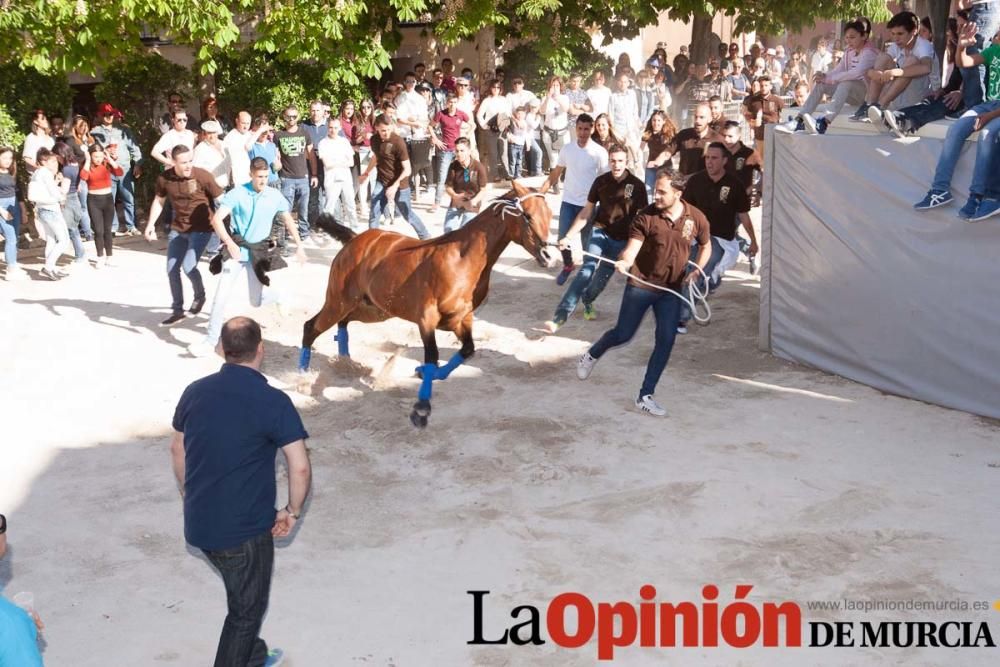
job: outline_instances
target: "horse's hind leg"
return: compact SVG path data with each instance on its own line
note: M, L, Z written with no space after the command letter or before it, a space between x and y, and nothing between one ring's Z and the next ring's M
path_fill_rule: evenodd
M437 365L439 358L438 348L436 342L435 327L424 324L420 324L420 331L425 351L425 364L417 370L423 379L418 394L418 400L415 404L410 416L411 423L420 428L426 427L431 410L432 383L437 378Z
M299 370L303 371L308 370L311 357L311 349L316 338L336 324L338 324L338 353L342 356L349 356L347 325L349 312L341 303L333 304L327 302L319 313L305 323L303 327L303 334L302 345L300 353Z

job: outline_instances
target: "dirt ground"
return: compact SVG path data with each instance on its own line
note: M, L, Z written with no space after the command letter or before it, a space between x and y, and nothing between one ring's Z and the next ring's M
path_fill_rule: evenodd
M638 603L642 584L655 585L659 602L702 601L702 585L717 584L721 608L732 601L736 584L753 584L750 603L797 601L805 621L988 621L998 642L998 612L815 612L805 609L809 600L995 600L999 525L994 507L1000 472L997 423L895 396L766 355L756 348L758 282L740 264L714 298L712 324L680 337L656 395L671 413L661 420L631 409L653 341L649 319L630 346L607 353L587 383L575 379L575 358L613 322L624 281L616 277L598 303L598 321L575 317L554 337L532 330L550 316L563 290L518 247L511 246L496 267L489 299L476 315L476 357L436 389L429 428L416 431L407 419L419 385L412 372L423 356L415 326L399 320L351 327L353 361L327 362L337 347L330 333L318 339L312 365L320 370L305 394L294 371L302 323L321 306L332 250L309 250L310 263L272 275L289 299L289 314L282 319L274 308L251 310L242 296L231 304L231 314L250 313L265 325L266 371L273 383L289 389L306 422L314 472L313 495L297 532L278 547L265 640L286 650L292 667L378 665L442 667L597 664L595 641L577 649L543 646L473 646L473 602L468 590L487 590L483 633L493 639L514 623L509 612L519 604L544 609L560 592L577 591L596 601ZM0 283L4 387L0 508L9 518L10 552L0 566L0 586L8 596L31 590L44 621L47 666L209 665L226 611L222 583L206 560L183 543L181 507L168 457L170 416L184 386L219 367L220 359L192 359L184 348L202 335L206 314L167 330L156 325L170 310L162 243L129 240L119 245L117 268L100 272L88 268L63 282ZM995 665L997 650L936 648L656 649L620 648L613 665ZM459 346L451 335L438 334L444 360ZM442 217L420 212L439 231ZM33 275L40 260L25 260Z

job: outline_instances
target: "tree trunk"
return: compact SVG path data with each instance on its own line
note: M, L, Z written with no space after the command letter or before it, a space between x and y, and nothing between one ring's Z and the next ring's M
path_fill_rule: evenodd
M928 14L930 17L934 35L934 45L936 54L941 61L946 47L946 36L947 21L949 16L950 0L927 0Z
M711 55L712 39L712 16L700 13L693 14L692 27L692 34L690 50L690 54L691 62L698 64L707 64L708 60Z
M483 27L478 33L476 37L476 41L478 58L478 80L485 82L482 77L488 74L492 77L496 69L497 53L495 42L495 29L492 24Z

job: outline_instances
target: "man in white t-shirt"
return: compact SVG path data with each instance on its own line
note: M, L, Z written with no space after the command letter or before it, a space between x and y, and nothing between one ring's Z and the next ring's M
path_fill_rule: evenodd
M559 217L559 238L564 238L576 217L586 204L590 188L596 177L609 170L609 159L607 151L591 139L594 121L589 114L583 113L578 116L575 127L576 141L568 143L560 150L557 166L551 170L546 182L542 188L542 192L547 192L549 188L558 182L561 175L565 170L565 179ZM562 250L564 267L556 279L558 285L563 285L575 269L571 250ZM589 225L581 231L581 239L585 247L590 231Z
M270 131L270 125L264 121L256 131L250 131L252 120L251 115L245 111L240 111L235 118L234 128L224 138L222 144L228 158L231 172L231 181L234 187L248 183L250 179L250 162L249 151L257 141L261 134Z
M920 24L916 14L904 11L893 16L887 24L891 40L886 53L879 55L873 68L866 73L867 85L865 103L860 106L851 120L864 122L866 118L871 122L881 123L884 109L896 109L919 104L929 91L932 62L935 57L933 46L918 34Z
M599 70L594 73L592 78L593 86L586 91L587 95L592 107L592 116L595 118L603 113L609 113L612 90L605 85L606 78L603 71Z
M429 121L427 104L422 95L415 89L417 81L415 72L407 72L404 77L404 88L395 99L397 112L396 117L397 134L407 140L413 138L414 131L421 133L419 138L426 138L426 131Z
M188 113L182 108L171 111L171 120L173 127L163 134L151 150L152 157L161 163L168 169L172 168L174 164L171 155L173 148L181 144L193 151L196 140L196 134L187 128L188 120Z
M341 132L341 122L339 116L333 116L327 120L328 135L318 143L317 153L324 170L324 182L326 207L324 212L336 216L336 206L340 202L343 218L353 230L357 226L354 201L355 195L351 170L354 163L354 150L350 142Z
M832 65L833 55L828 49L828 45L825 38L820 38L817 43L817 47L810 60L810 71L812 78L817 74L826 74L830 69Z

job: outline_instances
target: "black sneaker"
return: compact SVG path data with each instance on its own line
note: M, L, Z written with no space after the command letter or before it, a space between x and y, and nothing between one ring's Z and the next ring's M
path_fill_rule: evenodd
M847 119L851 122L869 122L868 115L868 109L870 105L866 103L862 103L857 109L855 113Z
M204 306L206 302L206 298L195 298L192 303L188 313L192 314L192 315L200 313Z
M166 319L161 322L159 326L167 327L171 326L182 320L187 316L182 312L178 312L172 314Z

